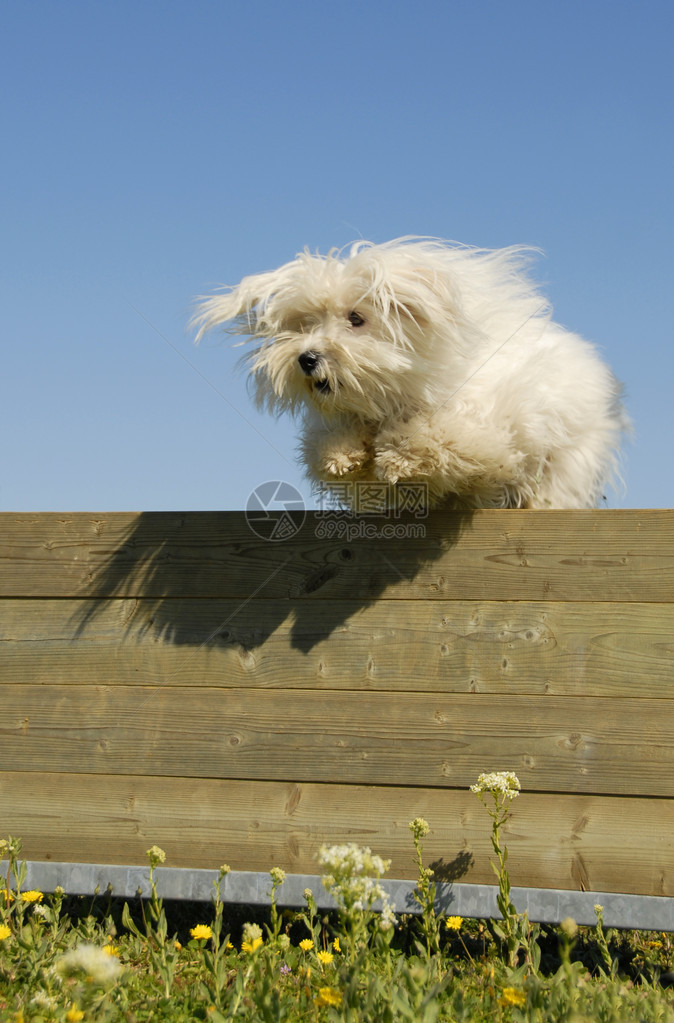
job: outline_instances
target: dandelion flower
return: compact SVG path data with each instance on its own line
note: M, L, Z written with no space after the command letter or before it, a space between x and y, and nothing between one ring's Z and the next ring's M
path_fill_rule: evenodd
M0 924L0 941L6 940L11 934L11 930L8 926L4 924Z
M330 965L333 961L334 957L333 954L328 951L321 950L317 952L317 957L322 965Z
M314 946L314 942L310 939L307 938L300 941L299 946L302 950L306 952L311 950Z
M201 940L205 940L212 937L212 928L208 925L202 924L198 924L190 930L190 934L194 939Z
M244 940L242 942L241 948L243 952L249 953L254 953L263 943L263 938L259 936L252 939L252 941Z
M342 1002L342 995L340 991L334 988L328 987L321 987L318 991L318 997L316 1000L316 1004L320 1006L328 1006L339 1007Z
M119 952L119 948L111 943L108 943L103 946L102 950L106 955L111 956L116 956Z
M500 1002L502 1006L508 1006L523 1007L526 1002L526 993L513 987L505 987L502 991L502 995Z
M449 916L446 921L445 925L448 930L452 930L456 931L460 930L464 919L460 916Z
M41 902L44 896L41 891L33 890L29 890L31 891L22 892L21 897L22 901L26 903L37 903Z
M68 1023L80 1023L84 1018L85 1013L74 1005L73 1004L66 1014L65 1018Z
M338 937L334 939L333 944L333 948L336 952L340 953L342 951L341 948L339 939Z

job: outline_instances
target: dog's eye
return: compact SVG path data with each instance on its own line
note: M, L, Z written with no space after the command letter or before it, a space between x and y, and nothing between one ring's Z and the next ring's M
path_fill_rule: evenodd
M365 322L364 318L356 311L352 311L348 314L347 318L350 323L353 327L358 327L362 326Z

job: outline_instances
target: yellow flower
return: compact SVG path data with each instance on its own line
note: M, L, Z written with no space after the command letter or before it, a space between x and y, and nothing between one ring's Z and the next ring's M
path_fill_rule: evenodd
M190 930L190 934L194 939L201 940L205 940L212 937L212 930L209 925L199 924Z
M44 896L42 892L35 890L29 890L31 891L22 892L21 897L22 901L26 903L37 903L41 902Z
M179 941L175 940L173 944L174 944L174 949L179 952L182 948L182 947L181 943Z
M107 943L102 947L102 951L107 955L111 956L115 956L119 953L119 948L111 943Z
M463 922L463 918L459 916L449 916L446 921L445 925L447 929L456 931L460 929Z
M327 951L321 950L317 952L317 957L322 965L328 965L332 962L334 958L333 954Z
M318 992L318 997L316 1000L316 1004L320 1006L332 1006L337 1007L341 1005L342 1001L342 995L339 990L329 987L321 987Z
M6 939L11 936L11 931L9 927L4 924L0 924L0 941Z
M333 942L333 947L335 951L339 953L341 952L341 948L339 940L339 938L335 938Z
M263 937L254 937L252 941L248 941L244 940L241 946L242 951L249 953L255 952L263 943Z
M526 1001L526 993L513 987L505 987L502 992L502 996L499 1003L503 1006L512 1006L521 1007L525 1005Z
M72 1005L66 1014L65 1018L68 1023L79 1023L79 1021L83 1020L85 1015L83 1011L78 1009L76 1006Z
M307 938L300 941L299 946L302 950L306 952L314 948L314 944L312 940Z

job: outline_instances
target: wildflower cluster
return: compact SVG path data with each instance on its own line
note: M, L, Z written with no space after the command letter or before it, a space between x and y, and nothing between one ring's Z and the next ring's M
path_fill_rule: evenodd
M91 982L104 987L113 984L123 974L123 966L115 955L108 953L104 948L88 943L82 943L56 960L55 968L58 973L65 977L80 973Z
M365 916L371 912L378 899L381 907L378 915L378 927L385 932L394 927L397 921L385 891L378 882L390 867L391 860L385 860L373 853L369 847L361 847L353 843L320 847L318 854L318 865L330 871L322 876L322 884L334 898L348 923L347 943L353 948L364 939L363 927L366 922ZM361 932L357 941L356 931Z
M509 801L518 796L521 788L519 780L513 772L507 771L480 774L476 783L470 786L470 790L478 796L487 793L503 797Z
M520 786L515 774L483 774L472 789L490 813L502 919L483 923L443 914L436 902L432 871L423 864L423 842L432 832L427 820L419 816L409 823L418 875L416 924L407 919L401 932L380 881L391 863L354 843L322 847L319 856L325 888L334 896L338 909L333 915L319 912L312 888L304 889L305 911L277 911L276 894L287 878L281 867L271 867L270 924L245 923L240 937L224 933L223 890L230 867L223 864L213 882L212 913L192 925L184 945L170 931L154 873L167 857L157 845L148 849L150 894L134 917L125 905L121 921L101 912L73 922L64 914L64 890L57 888L51 896L24 886L27 871L18 858L20 842L0 839L0 857L8 857L7 871L0 880L0 1018L25 1023L123 1023L130 1020L155 1020L170 1023L203 1018L218 1023L307 1023L391 1023L395 1021L471 1023L546 1023L553 1020L658 1023L674 1023L674 994L650 982L673 967L674 949L666 933L641 941L635 962L642 975L620 976L612 931L604 932L602 906L596 905L597 927L582 929L569 917L557 928L559 968L540 969L539 933L511 902L506 849L501 831ZM593 941L595 984L588 970L587 940ZM584 960L573 962L572 953L584 941Z

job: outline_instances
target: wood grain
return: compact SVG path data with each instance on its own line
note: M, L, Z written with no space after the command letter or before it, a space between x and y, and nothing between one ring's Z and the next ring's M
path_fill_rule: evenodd
M326 531L325 518L310 512L301 531L285 542L275 543L255 537L241 512L77 514L0 515L0 596L182 597L279 598L290 600L403 598L666 601L674 599L674 516L669 511L527 511L489 510L467 515L434 511L424 520L340 520ZM360 536L363 530L409 525L423 526L423 538Z
M310 513L298 534L282 544L256 538L242 513L0 514L0 787L4 833L23 837L26 859L142 864L152 843L166 848L169 865L264 870L277 865L290 872L316 872L316 850L325 842L358 841L393 859L391 877L414 877L409 820L422 815L432 826L425 853L440 879L492 883L488 816L467 787L482 770L516 770L524 786L506 835L512 880L516 885L674 896L674 511L484 512L468 515L435 513L421 522L330 521ZM384 538L381 527L423 525L423 534Z
M392 859L390 877L415 878L409 821L422 815L432 827L424 848L424 860L435 867L438 879L493 884L489 820L474 794L427 789L180 779L120 777L107 784L99 776L8 773L0 776L4 826L8 834L22 834L26 859L69 861L75 849L81 862L145 864L147 848L156 843L167 852L166 866L217 868L225 861L234 869L268 871L273 865L295 873L318 873L316 854L320 845L355 840ZM526 793L513 802L513 815L504 837L510 850L509 865L513 885L674 896L674 803L670 800L628 799L582 795L552 796Z
M25 678L44 684L85 684L230 687L493 693L501 695L572 695L669 699L674 698L674 604L497 601L381 601L363 608L348 600L304 602L305 613L291 610L285 601L184 600L160 602L129 599L109 602L56 600L6 599L0 603L0 685Z
M674 719L669 702L643 699L602 699L433 694L339 693L298 689L294 691L202 688L152 688L12 685L3 687L3 754L16 770L74 773L123 774L450 787L467 787L477 779L478 767L515 770L525 790L673 796L674 782L669 770L674 754Z

